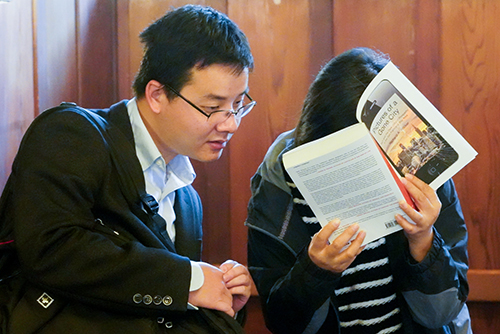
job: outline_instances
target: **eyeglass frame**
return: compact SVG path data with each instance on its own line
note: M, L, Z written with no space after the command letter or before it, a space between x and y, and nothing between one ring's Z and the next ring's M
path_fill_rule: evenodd
M186 98L176 90L172 88L169 84L162 84L173 93L182 99L202 114L207 117L207 120L209 120L211 115L222 112L228 112L231 114L225 119L227 120L232 114L236 118L240 120L250 112L256 104L257 102L253 100L247 92L243 93L250 101L250 102L242 106L235 111L226 109L216 110L210 113L207 113ZM250 110L242 116L237 116L244 107Z

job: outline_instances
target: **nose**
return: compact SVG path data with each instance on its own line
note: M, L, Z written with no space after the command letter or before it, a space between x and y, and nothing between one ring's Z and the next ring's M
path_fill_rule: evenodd
M221 132L235 133L238 128L241 121L241 119L236 117L233 113L232 115L228 117L225 121L218 123L216 129Z

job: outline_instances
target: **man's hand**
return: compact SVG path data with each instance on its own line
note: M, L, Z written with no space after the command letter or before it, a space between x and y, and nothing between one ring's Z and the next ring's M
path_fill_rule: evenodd
M410 223L400 215L396 215L396 219L399 224L404 230L409 243L409 247L411 255L416 261L421 262L426 256L432 245L434 234L432 228L439 214L441 207L441 203L435 191L427 184L411 174L407 174L402 180L405 186L417 207L418 211L414 209L404 201L400 201L400 207L415 224Z
M251 277L248 269L244 266L235 261L231 260L226 260L220 267L220 268L224 274L223 278L226 285L233 297L232 307L235 313L242 309L247 302L250 297L251 293Z
M195 291L189 292L188 302L194 306L201 307L223 311L232 317L236 314L232 307L233 297L231 293L226 286L223 276L223 272L217 268L204 262L199 262L204 274L204 282L201 288Z
M351 225L330 244L328 239L331 235L339 226L340 222L337 218L326 225L317 233L313 237L309 246L308 251L309 256L314 263L319 267L339 274L349 267L359 253L365 248L361 246L366 234L364 231L360 231L355 238L349 243L349 242L359 229L359 225L355 224ZM347 245L348 247L344 249Z

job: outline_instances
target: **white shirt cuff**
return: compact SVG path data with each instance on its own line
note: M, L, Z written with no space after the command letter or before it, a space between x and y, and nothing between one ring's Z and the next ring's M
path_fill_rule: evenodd
M191 262L191 278L189 291L195 291L201 288L204 282L204 276L203 271L201 267L198 262L192 261Z
M190 287L189 291L195 291L202 287L202 286L204 282L204 276L203 271L198 263L194 261L191 261L191 274ZM198 310L198 308L192 304L188 303L188 309L194 310Z

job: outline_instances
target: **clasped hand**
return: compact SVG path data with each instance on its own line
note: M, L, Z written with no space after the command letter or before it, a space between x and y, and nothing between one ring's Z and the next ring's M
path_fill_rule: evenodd
M204 282L201 288L195 291L190 292L188 301L193 305L222 311L233 317L235 313L242 309L250 297L251 291L251 278L248 269L244 266L233 260L226 260L219 268L203 262L199 262L204 274Z
M410 253L415 260L419 262L424 259L431 247L434 235L432 228L439 214L441 207L441 203L435 191L427 184L411 174L407 174L402 181L409 193L418 209L414 209L404 201L399 202L400 207L408 216L413 221L410 222L401 215L396 213L395 218L398 223L403 229L408 240ZM351 225L342 233L330 243L329 238L334 231L339 227L340 222L338 219L334 219L322 228L319 232L314 235L308 248L308 252L310 259L319 267L337 273L341 273L346 270L364 248L362 245L366 234L364 231L358 231L360 227L356 224Z

